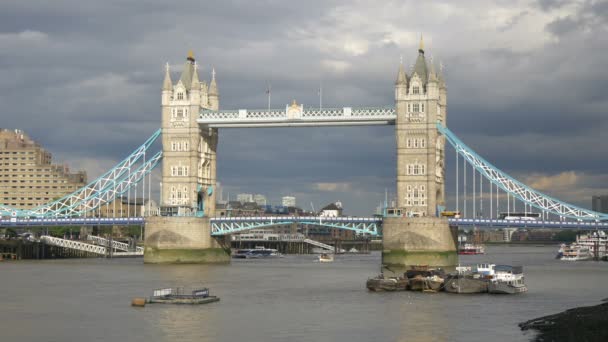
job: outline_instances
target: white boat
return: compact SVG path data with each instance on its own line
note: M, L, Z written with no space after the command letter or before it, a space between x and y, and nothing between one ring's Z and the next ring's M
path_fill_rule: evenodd
M333 254L323 253L319 255L319 262L333 262L334 260Z
M488 293L505 294L514 294L527 292L527 288L524 282L523 267L519 266L499 265L493 266L494 274L488 285Z
M483 245L472 244L466 243L467 244L462 244L460 245L458 250L458 254L465 255L470 255L485 254L485 250Z
M575 243L570 244L572 245L565 246L561 246L560 249L561 257L558 259L566 261L576 261L591 260L593 257L593 255L590 248L586 246Z
M282 254L275 249L266 248L262 246L257 246L253 249L239 249L233 254L232 258L242 258L244 259L257 258L278 257L282 257Z

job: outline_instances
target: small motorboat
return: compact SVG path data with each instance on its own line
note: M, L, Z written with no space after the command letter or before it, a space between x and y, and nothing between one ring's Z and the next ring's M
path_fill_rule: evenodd
M327 253L323 253L319 255L319 262L333 262L334 260L334 258L332 254Z

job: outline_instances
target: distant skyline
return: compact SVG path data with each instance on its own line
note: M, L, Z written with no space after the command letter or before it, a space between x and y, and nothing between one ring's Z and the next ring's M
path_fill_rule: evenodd
M532 187L563 200L590 208L592 195L608 194L607 132L608 128L608 71L605 67L608 38L608 3L595 1L532 0L498 1L384 1L320 1L182 1L178 3L149 0L136 1L12 0L0 2L0 95L2 128L23 130L52 153L56 162L69 164L72 169L86 169L90 181L120 161L160 126L160 95L165 63L170 63L175 76L191 49L200 65L200 78L208 81L215 67L220 97L220 108L267 108L270 87L272 108L282 108L294 99L308 107L319 107L319 84L323 84L323 107L394 105L394 83L401 55L406 67L415 61L420 34L424 34L427 56L443 63L448 90L448 126L466 143L499 168ZM395 193L395 147L394 126L375 127L264 129L221 129L218 150L218 178L224 188L224 197L241 192L294 195L303 207L342 201L347 215L370 215L384 199L385 190ZM454 195L454 152L448 148L446 189L449 207Z

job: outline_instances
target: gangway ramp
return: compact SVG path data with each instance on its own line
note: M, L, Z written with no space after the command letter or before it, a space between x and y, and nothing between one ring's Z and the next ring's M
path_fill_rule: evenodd
M321 242L310 239L305 239L302 241L312 245L328 250L332 252L335 252L335 247ZM344 249L340 249L339 251L340 253L344 253L345 251Z
M96 245L103 246L108 246L110 240L97 236L92 235L88 235L86 239L92 242ZM132 250L129 245L129 244L123 242L112 240L111 239L112 246L115 250L119 250L123 251L132 252ZM142 247L136 247L135 250L137 252L141 252L143 255L144 248Z
M108 255L108 251L106 247L87 243L79 241L70 240L44 235L46 236L41 236L40 240L50 245L65 248L86 252L102 256ZM143 256L143 248L141 251L129 252L113 252L112 255L114 257L124 257L139 256Z

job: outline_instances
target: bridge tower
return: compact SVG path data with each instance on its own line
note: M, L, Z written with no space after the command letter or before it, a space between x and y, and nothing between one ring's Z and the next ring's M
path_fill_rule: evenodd
M455 239L446 219L439 216L445 207L445 180L444 175L445 141L436 128L436 122L446 125L447 103L447 90L441 73L437 74L433 61L427 62L422 39L421 39L417 58L409 76L401 63L399 68L395 87L397 160L397 192L396 205L400 216L388 217L383 222L383 263L394 267L416 265L451 266L457 264L456 246Z
M145 262L226 262L230 258L211 236L209 218L215 216L216 155L218 139L218 128L201 127L196 121L201 110L219 110L219 94L214 69L209 85L204 81L199 81L198 66L191 50L187 57L179 80L173 85L168 63L165 71L161 99L163 162L162 167L161 200L161 216L148 218L146 222Z

